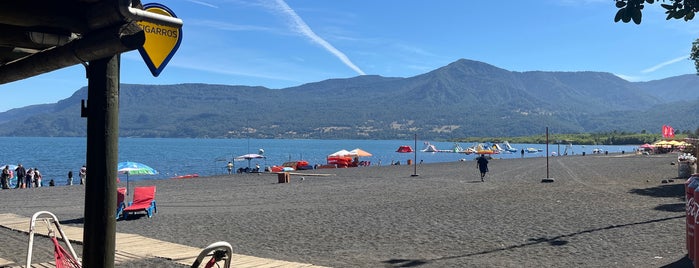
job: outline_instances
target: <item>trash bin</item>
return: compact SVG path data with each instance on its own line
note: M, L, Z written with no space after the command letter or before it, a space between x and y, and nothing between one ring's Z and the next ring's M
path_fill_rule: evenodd
M696 173L696 166L694 162L688 161L678 161L678 178L688 178L693 175L692 174Z

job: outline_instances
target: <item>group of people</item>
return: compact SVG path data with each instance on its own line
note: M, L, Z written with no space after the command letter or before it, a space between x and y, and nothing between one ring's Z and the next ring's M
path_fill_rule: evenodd
M6 165L2 170L0 177L0 182L2 185L2 189L11 189L10 181L15 177L17 178L17 182L14 186L14 188L21 188L42 187L42 175L38 168L30 168L27 170L22 164L18 164L14 170L10 169L9 165Z
M43 177L38 168L32 168L26 169L20 162L14 170L10 169L10 165L6 165L2 170L0 177L0 186L4 189L8 189L12 188L19 189L37 187L42 187L43 185L42 181ZM80 182L81 185L85 183L86 177L86 166L82 166L79 172ZM71 170L68 173L67 185L73 185L73 174ZM49 186L55 186L55 182L52 178L49 182ZM12 178L16 178L16 184L11 185Z

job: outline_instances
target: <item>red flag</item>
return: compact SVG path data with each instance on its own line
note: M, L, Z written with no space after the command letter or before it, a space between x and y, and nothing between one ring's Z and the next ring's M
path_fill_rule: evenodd
M669 138L673 138L675 137L674 130L671 126L668 126L668 136Z
M663 138L674 138L674 130L671 126L665 125L663 125L662 130L662 134Z

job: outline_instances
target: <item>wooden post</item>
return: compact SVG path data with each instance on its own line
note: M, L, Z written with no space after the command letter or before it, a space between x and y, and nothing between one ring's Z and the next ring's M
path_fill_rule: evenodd
M100 267L114 267L115 243L117 170L118 152L118 128L120 65L120 57L118 54L107 58L90 61L87 70L88 74L87 139L86 165L88 174L85 184L85 200L83 244L83 267L87 268Z

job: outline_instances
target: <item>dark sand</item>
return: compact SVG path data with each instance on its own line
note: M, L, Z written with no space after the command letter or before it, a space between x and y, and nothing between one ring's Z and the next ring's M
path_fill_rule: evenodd
M292 175L290 184L279 184L274 174L242 174L181 180L139 181L130 185L157 185L158 212L152 219L142 218L117 222L117 230L196 247L203 247L215 241L228 241L234 246L234 253L298 262L337 267L674 267L686 267L683 179L664 184L660 181L677 177L676 155L640 156L627 154L606 156L594 155L549 158L550 176L555 183L540 183L547 175L546 158L492 160L485 183L480 181L475 161L418 165L416 177L412 165L307 171L334 175L325 177ZM39 210L52 211L67 225L82 226L84 194L82 186L0 191L0 213L13 213L29 217ZM26 235L2 229L0 257L23 263L26 252ZM158 260L145 260L146 266L181 267ZM145 265L137 263L120 267L137 267Z

